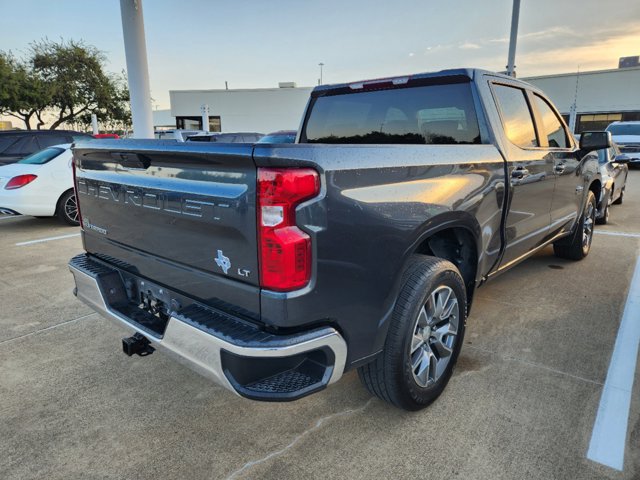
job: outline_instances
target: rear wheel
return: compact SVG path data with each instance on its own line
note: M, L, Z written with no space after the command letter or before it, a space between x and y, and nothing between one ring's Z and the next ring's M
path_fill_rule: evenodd
M408 410L418 410L427 406L441 394L450 379L463 342L466 318L466 293L464 283L458 270L451 262L433 257L416 255L405 273L402 286L393 313L383 352L376 360L358 369L361 380L371 393L396 406Z
M59 200L56 214L59 219L69 225L75 226L79 226L79 211L74 191L71 190L64 193Z
M576 260L580 260L588 255L590 249L593 235L596 211L596 202L594 193L589 191L585 205L582 214L577 223L574 233L570 236L554 243L553 246L555 255L561 258Z

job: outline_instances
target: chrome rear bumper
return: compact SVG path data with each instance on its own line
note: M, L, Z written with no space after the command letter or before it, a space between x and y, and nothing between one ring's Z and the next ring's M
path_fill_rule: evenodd
M240 395L257 400L280 401L293 400L317 391L338 380L343 374L347 352L346 342L334 328L324 327L299 334L282 336L269 334L243 324L239 327L228 328L233 319L224 314L226 331L219 329L214 320L223 314L211 312L209 326L203 326L202 320L193 318L208 315L208 307L196 306L171 313L163 335L155 335L120 312L113 305L109 298L119 294L117 282L123 283L117 270L86 255L80 255L70 260L69 267L76 284L75 294L78 298L103 316L128 330L138 332L146 337L157 347L211 380ZM250 373L255 370L262 370L261 378L256 378ZM274 366L269 368L271 359Z

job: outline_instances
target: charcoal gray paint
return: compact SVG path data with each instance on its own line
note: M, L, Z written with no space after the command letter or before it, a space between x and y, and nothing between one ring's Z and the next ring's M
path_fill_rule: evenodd
M465 228L476 240L478 264L476 284L527 257L536 249L572 231L590 184L599 178L597 163L584 158L573 143L569 149L520 149L506 139L491 91L491 82L510 83L542 93L525 83L479 71L463 70L472 78L482 137L482 145L266 145L177 143L152 141L93 142L75 147L82 215L94 225L107 230L107 235L86 228L83 237L86 251L123 269L155 281L198 301L258 322L275 331L305 330L312 325L331 324L340 330L348 344L348 366L382 349L404 266L420 244L437 230L453 227ZM259 289L256 229L256 167L315 167L321 178L321 195L297 207L297 224L313 238L313 278L306 288L285 294ZM226 276L214 261L218 249L231 259L232 268ZM514 182L510 175L519 166L527 166L532 176L524 183ZM568 172L562 177L553 171L558 162L568 163ZM235 267L243 267L251 272L250 277L241 276ZM148 168L127 168L122 166L140 163ZM139 155L132 164L130 155ZM584 193L575 189L583 184Z

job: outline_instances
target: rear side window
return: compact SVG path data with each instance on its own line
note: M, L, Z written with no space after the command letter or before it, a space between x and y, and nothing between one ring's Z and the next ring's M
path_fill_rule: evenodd
M542 120L545 133L547 137L549 147L554 148L569 148L569 143L565 130L561 122L556 114L547 102L536 94L534 94L535 103Z
M324 96L315 98L302 135L302 143L380 144L480 144L480 136L477 118L469 83L457 83L384 90L380 90Z
M525 148L539 146L534 127L532 116L523 89L501 85L494 85L494 90L498 105L502 114L503 126L508 139L516 145Z
M25 164L31 164L40 165L45 164L52 160L65 151L61 148L47 148L31 155L21 160L16 163Z

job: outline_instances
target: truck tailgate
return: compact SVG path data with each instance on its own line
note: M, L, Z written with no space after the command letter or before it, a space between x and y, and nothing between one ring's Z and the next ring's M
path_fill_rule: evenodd
M245 144L224 145L137 140L121 141L110 140L80 144L75 147L76 183L84 230L83 239L87 252L130 272L153 280L183 294L211 305L233 310L240 305L248 317L259 317L259 282L256 234L256 168L252 159L252 146Z

